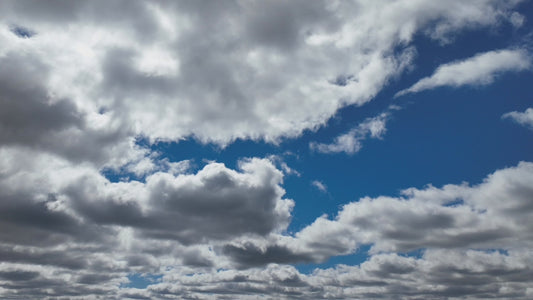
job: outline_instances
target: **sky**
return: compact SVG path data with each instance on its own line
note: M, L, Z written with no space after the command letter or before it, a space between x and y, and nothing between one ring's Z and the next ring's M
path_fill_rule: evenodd
M0 1L0 299L525 299L533 298L533 5L532 1L504 0L240 1L61 1Z

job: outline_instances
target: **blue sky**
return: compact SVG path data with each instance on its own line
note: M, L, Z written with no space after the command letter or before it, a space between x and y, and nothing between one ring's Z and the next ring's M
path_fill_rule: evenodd
M308 299L532 298L533 268L533 103L530 88L533 77L533 6L531 1L314 1L125 2L117 0L37 3L30 1L5 1L0 12L0 161L0 298L89 299Z

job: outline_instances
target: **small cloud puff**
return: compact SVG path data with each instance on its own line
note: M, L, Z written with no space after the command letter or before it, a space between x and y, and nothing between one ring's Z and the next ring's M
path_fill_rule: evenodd
M533 108L528 108L523 112L519 112L515 111L509 112L503 115L502 118L505 119L510 119L518 124L522 125L532 130L533 130Z
M315 180L310 183L320 191L323 192L327 192L327 186L323 183L321 181Z

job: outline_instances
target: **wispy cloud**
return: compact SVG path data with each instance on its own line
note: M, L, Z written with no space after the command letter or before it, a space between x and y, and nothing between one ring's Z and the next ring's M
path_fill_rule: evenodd
M422 91L444 86L458 87L466 85L486 85L492 83L497 75L506 72L514 72L531 69L531 59L529 54L524 50L499 50L482 53L466 59L449 63L439 66L433 74L420 80L410 87L399 92L394 96L397 97L410 93L416 93Z
M311 142L309 145L312 150L322 153L338 153L343 152L347 154L353 154L359 151L362 147L362 142L368 138L377 139L381 139L386 132L386 124L391 115L391 111L401 109L397 106L391 105L386 111L374 117L368 118L346 133L343 134L336 137L332 143L323 143Z
M327 186L323 183L321 181L315 180L310 183L320 191L323 192L327 192Z

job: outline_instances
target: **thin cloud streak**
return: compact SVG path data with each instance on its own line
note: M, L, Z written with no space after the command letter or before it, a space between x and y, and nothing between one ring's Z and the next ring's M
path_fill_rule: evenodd
M530 56L526 51L521 49L513 50L501 50L485 52L463 60L452 62L439 66L431 76L423 78L410 87L395 94L395 98L411 93L417 93L422 91L444 86L456 87L482 85L487 85L493 82L496 76L506 72L517 72L531 69L531 60Z

